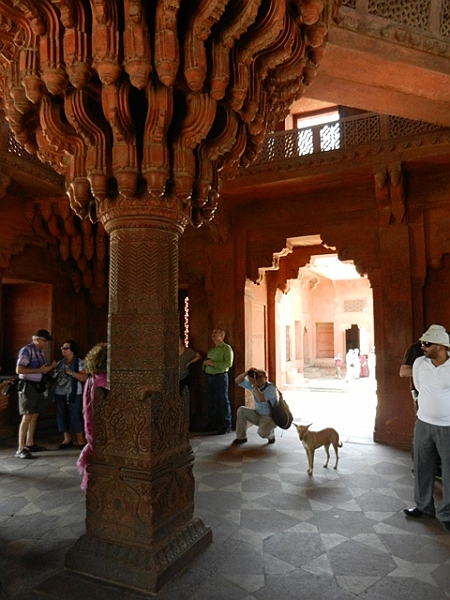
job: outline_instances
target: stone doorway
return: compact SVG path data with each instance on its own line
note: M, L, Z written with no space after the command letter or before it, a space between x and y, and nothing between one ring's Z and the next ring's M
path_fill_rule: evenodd
M359 328L356 324L352 324L350 328L346 330L345 334L346 352L351 349L355 349L356 348L360 349L361 346L360 341L360 332Z

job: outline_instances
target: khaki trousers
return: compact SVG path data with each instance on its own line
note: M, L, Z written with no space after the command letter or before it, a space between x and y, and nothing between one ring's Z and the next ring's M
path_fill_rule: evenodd
M248 423L258 426L257 432L260 437L266 439L272 438L274 435L274 430L276 426L270 415L259 415L256 410L245 407L239 407L237 411L236 430L236 439L243 439L247 437L247 433Z

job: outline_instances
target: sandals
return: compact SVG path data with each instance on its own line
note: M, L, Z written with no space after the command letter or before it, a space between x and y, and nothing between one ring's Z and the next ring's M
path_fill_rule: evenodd
M73 447L73 442L71 441L69 442L64 442L59 445L59 450L63 450L68 448Z
M46 451L47 449L46 447L38 445L39 444L34 444L30 446L25 446L26 449L30 452L37 452Z

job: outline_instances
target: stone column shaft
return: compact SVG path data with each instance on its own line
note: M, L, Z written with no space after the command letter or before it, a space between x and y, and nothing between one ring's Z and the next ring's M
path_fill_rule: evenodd
M188 406L182 403L178 393L178 239L182 228L175 221L155 219L134 214L132 223L128 218L115 216L113 221L105 225L111 237L110 293L108 339L109 345L109 395L105 401L95 405L94 450L90 458L87 497L86 535L81 538L66 556L66 566L75 571L138 589L153 594L211 541L211 531L199 519L194 519L194 494L193 455L188 436Z

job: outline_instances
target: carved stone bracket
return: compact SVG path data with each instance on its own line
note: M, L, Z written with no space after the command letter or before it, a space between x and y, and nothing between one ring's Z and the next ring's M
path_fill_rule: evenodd
M0 0L0 13L10 20L10 44L1 48L0 76L6 93L3 97L6 116L16 137L30 152L34 152L65 177L73 210L94 220L97 206L106 198L145 198L151 194L183 196L190 221L197 226L211 218L217 207L219 172L224 169L235 172L240 164L248 165L258 154L266 132L284 118L291 102L300 97L319 66L328 26L337 3L323 0L202 0L196 4L162 0L149 4L142 0L83 3L79 0L51 0L15 2Z
M375 194L377 202L379 217L379 225L383 226L394 223L402 223L405 216L405 196L403 176L401 163L386 165L380 165L375 168L374 176L375 184Z

